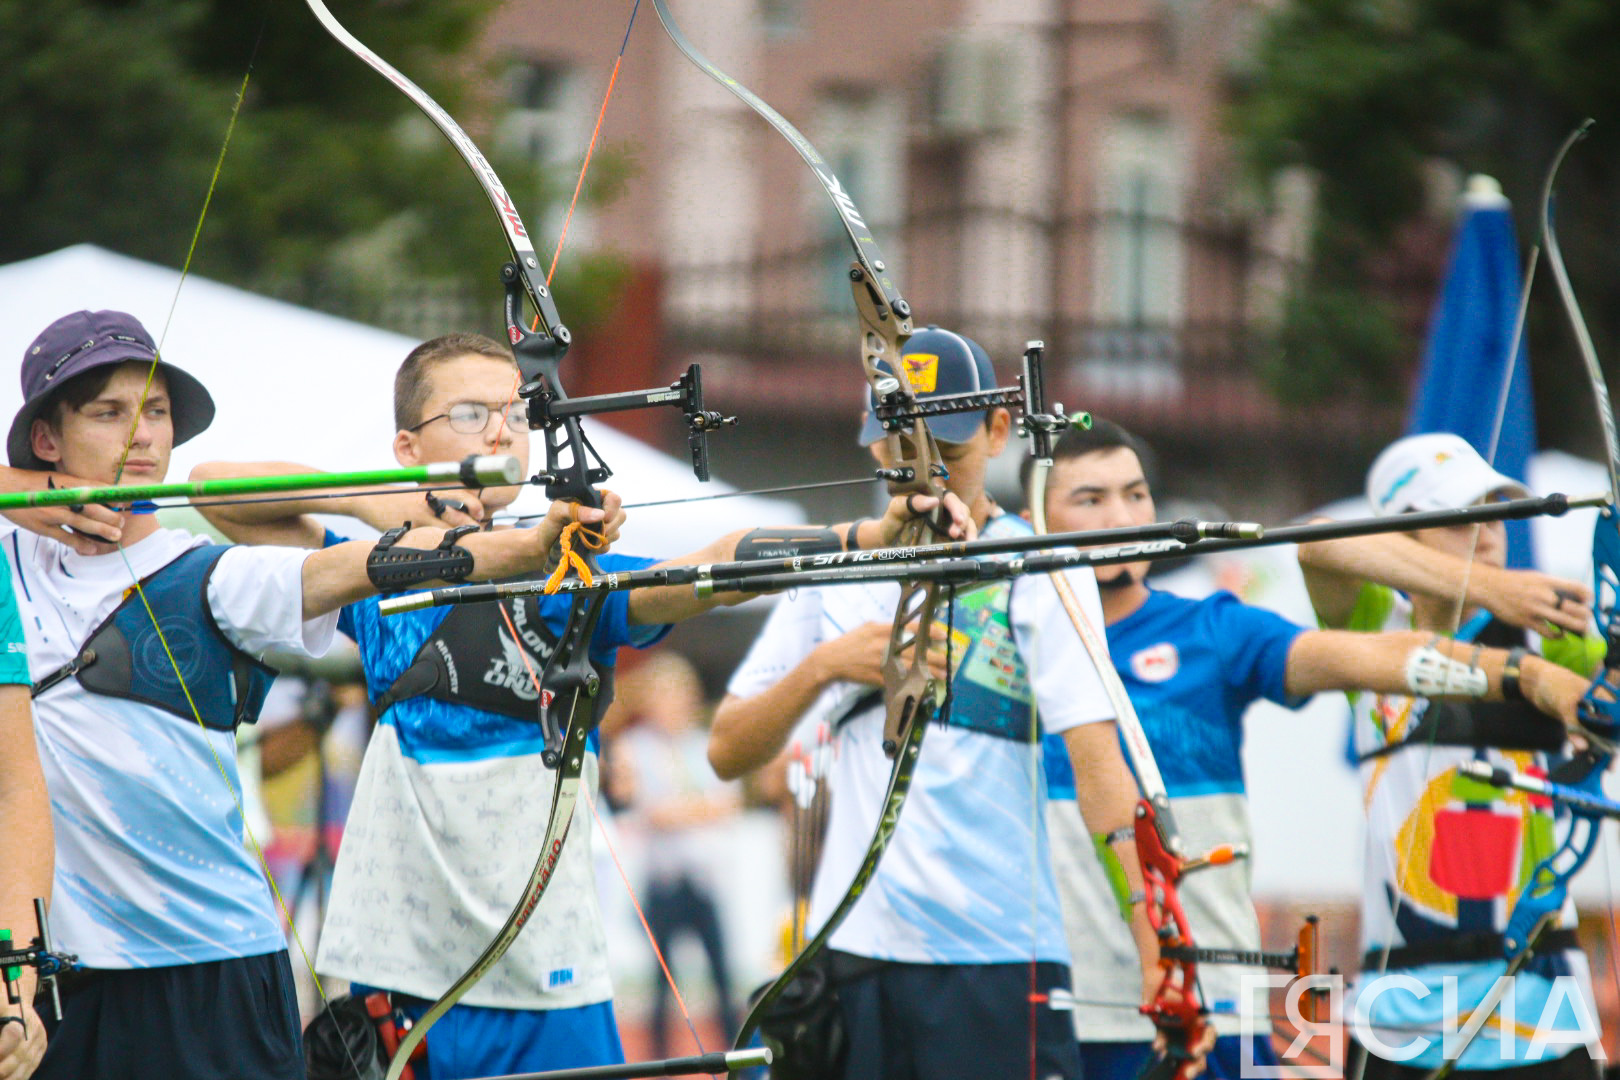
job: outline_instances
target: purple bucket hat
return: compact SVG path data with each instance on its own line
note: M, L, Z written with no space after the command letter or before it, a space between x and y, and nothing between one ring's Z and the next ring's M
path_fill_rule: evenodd
M31 448L31 422L45 411L55 390L77 375L94 368L131 361L151 364L156 356L156 344L134 315L105 309L97 312L80 311L58 318L36 337L24 354L20 377L24 403L12 422L6 443L9 462L15 468L49 470L51 465L35 457ZM175 446L183 443L205 430L214 418L215 407L211 396L197 379L169 363L157 363L165 378L172 406Z

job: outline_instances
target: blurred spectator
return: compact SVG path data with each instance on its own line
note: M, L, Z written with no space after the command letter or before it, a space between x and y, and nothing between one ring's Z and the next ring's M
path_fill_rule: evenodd
M617 694L625 722L621 735L611 743L605 785L616 806L624 807L648 834L643 905L649 928L668 958L679 935L694 933L705 952L716 994L716 1017L729 1035L737 1026L726 951L714 891L705 872L706 850L713 847L713 828L733 820L741 807L739 788L716 777L707 761L706 707L699 677L690 662L675 652L661 651L619 678ZM670 986L656 971L650 1022L653 1057L668 1056L667 1026Z

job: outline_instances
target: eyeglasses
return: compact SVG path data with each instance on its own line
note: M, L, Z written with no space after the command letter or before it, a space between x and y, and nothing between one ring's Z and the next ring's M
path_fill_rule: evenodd
M492 416L503 416L505 428L526 433L529 429L527 414L528 404L524 400L507 404L493 405L476 402L464 402L453 405L446 412L430 417L407 429L414 432L438 419L446 419L453 431L462 434L479 434L485 431Z

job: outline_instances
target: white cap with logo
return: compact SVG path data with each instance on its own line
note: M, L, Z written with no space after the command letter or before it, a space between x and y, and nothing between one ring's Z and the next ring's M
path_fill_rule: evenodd
M1534 494L1523 484L1496 471L1461 437L1446 432L1406 436L1387 447L1373 463L1367 475L1366 494L1375 514L1382 516L1408 512L1463 508L1475 504L1489 495L1498 494L1513 498L1530 497Z

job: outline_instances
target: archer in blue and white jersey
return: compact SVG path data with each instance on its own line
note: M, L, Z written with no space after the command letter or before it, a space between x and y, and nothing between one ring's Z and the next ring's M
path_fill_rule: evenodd
M843 1037L818 1040L848 1046L841 1060L815 1063L821 1074L852 1080L895 1076L940 1080L1026 1075L1078 1077L1079 1061L1066 1016L1054 1007L1068 984L1068 959L1048 851L1039 732L1053 733L1075 761L1089 826L1106 837L1132 821L1135 790L1116 737L1111 706L1050 578L1038 575L960 592L935 613L933 662L951 661L949 701L922 742L907 802L874 875L830 940L830 965ZM783 751L799 724L826 721L835 728L830 817L806 932L817 933L852 884L882 812L892 764L881 748L885 718L881 668L900 594L900 586L862 584L798 590L781 601L729 686L711 734L710 758L723 777L763 767ZM999 509L983 488L986 465L1007 445L1010 415L1000 408L930 417L950 490L967 503L986 537L1027 533L1029 525ZM900 364L921 399L996 385L984 350L962 335L931 327L910 338ZM1135 921L1138 991L1157 976L1152 930L1139 910ZM1068 575L1073 591L1094 623L1101 617L1093 575L1082 569ZM1127 832L1107 854L1128 883L1138 867ZM886 465L881 428L871 419L860 437ZM1133 936L1117 918L1110 931L1129 947Z

